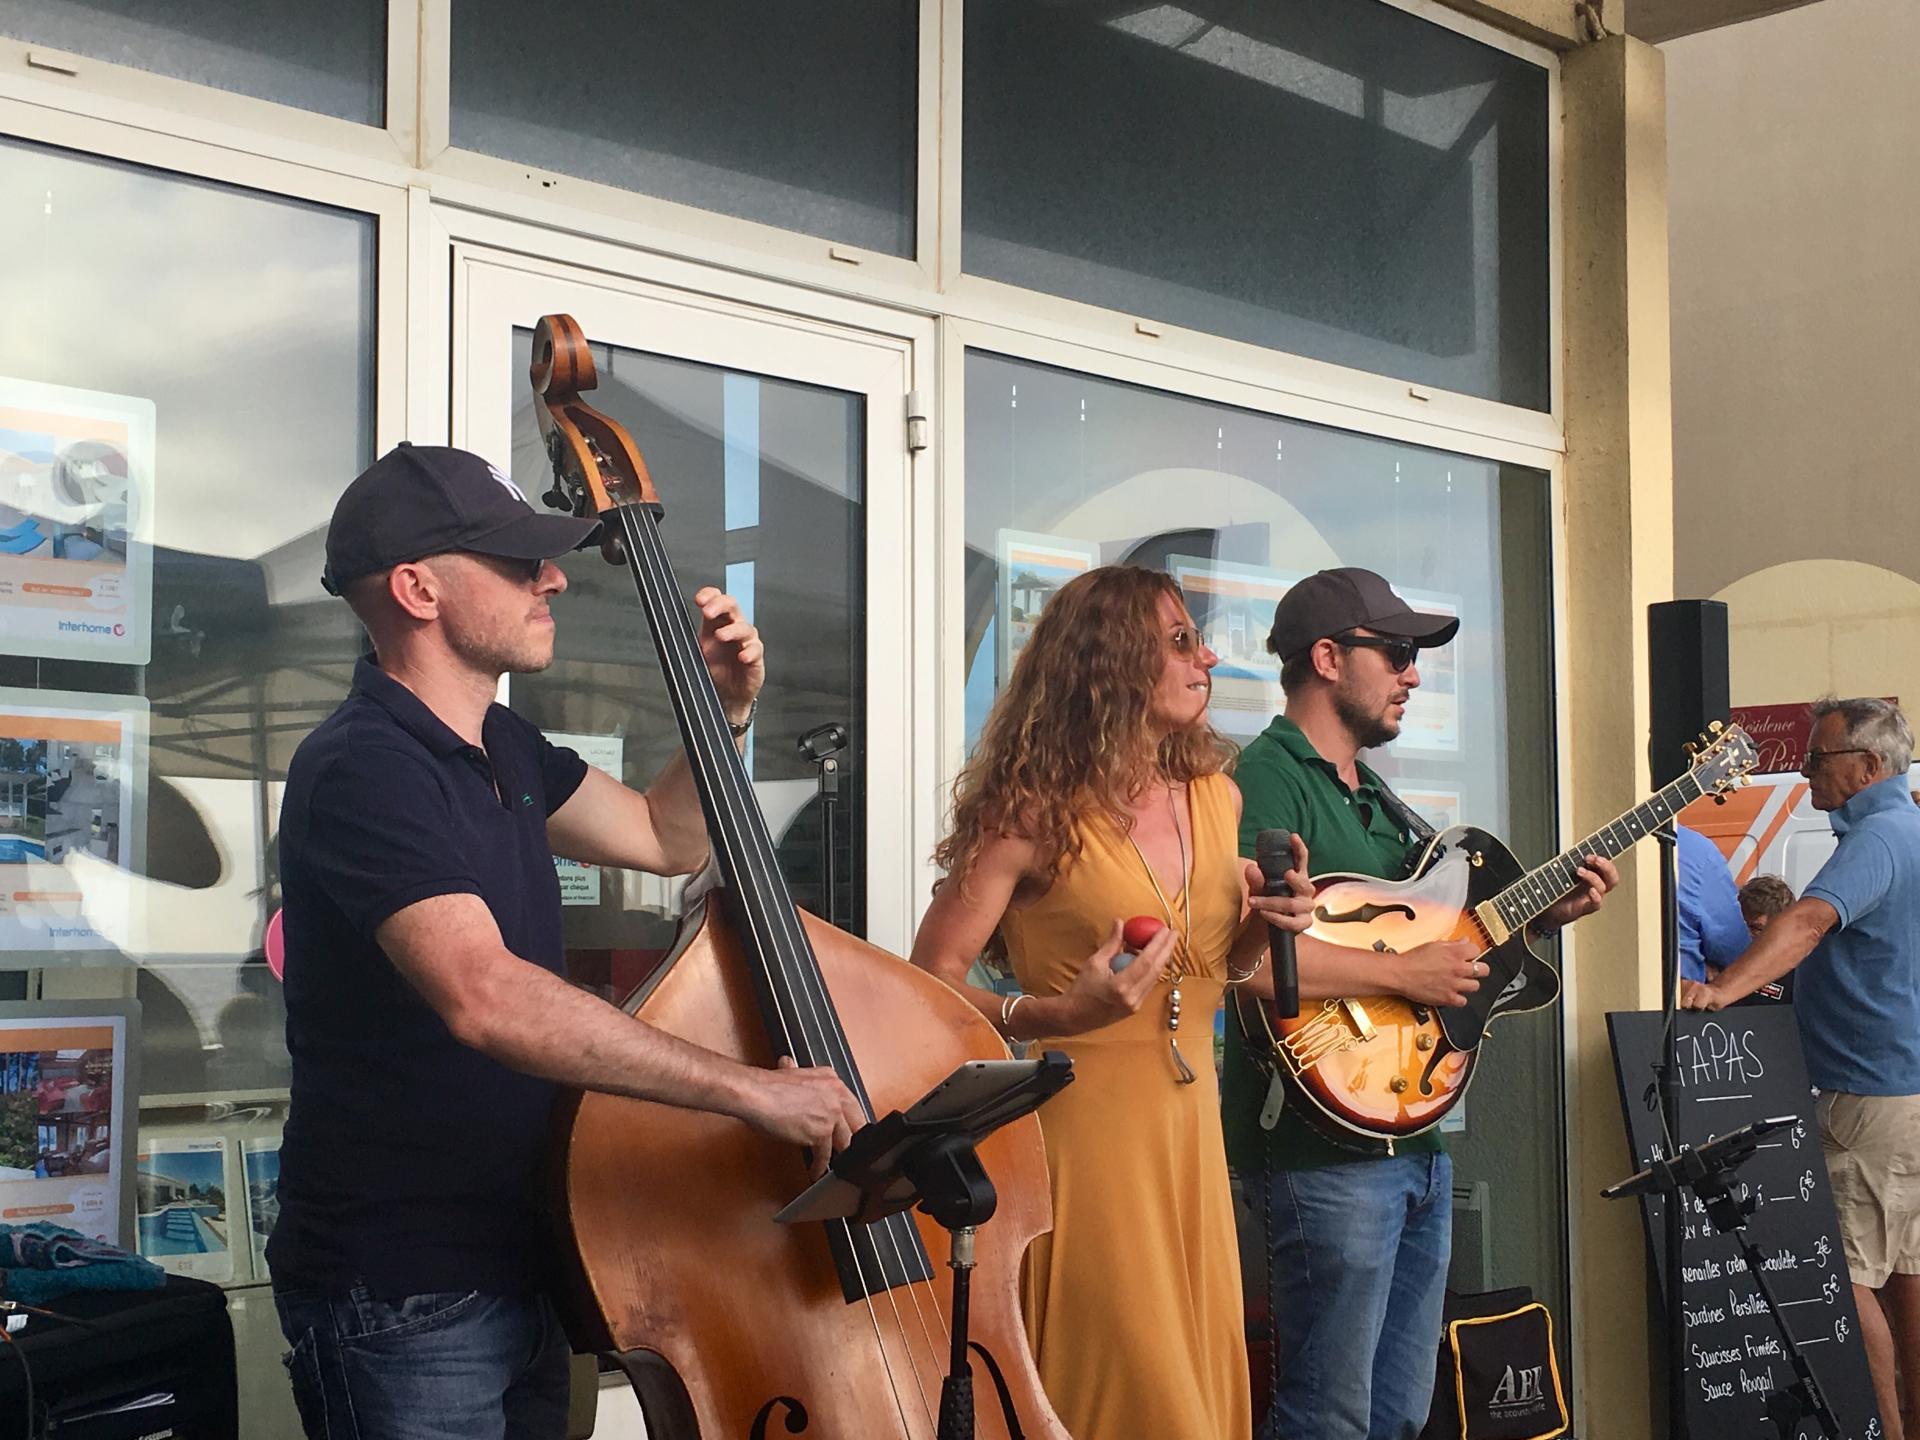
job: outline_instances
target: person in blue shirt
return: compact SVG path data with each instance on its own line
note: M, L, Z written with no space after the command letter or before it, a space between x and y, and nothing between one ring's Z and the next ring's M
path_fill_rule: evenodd
M1681 975L1684 980L1706 981L1711 967L1714 973L1727 967L1746 950L1750 937L1740 906L1739 894L1723 856L1710 838L1685 826L1677 826L1677 911Z
M1839 846L1799 898L1770 922L1741 958L1710 982L1685 982L1682 999L1689 1008L1717 1010L1801 965L1796 1010L1810 1078L1822 1093L1816 1111L1881 1415L1888 1440L1920 1440L1920 1161L1920 812L1908 791L1914 732L1897 707L1881 699L1817 701L1805 764L1813 806L1830 815ZM1909 1379L1904 1415L1896 1403L1895 1367Z

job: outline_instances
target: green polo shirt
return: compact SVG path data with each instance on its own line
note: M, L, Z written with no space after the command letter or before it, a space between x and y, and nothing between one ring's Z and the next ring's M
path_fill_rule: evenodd
M1252 857L1260 830L1285 828L1301 835L1309 849L1313 874L1356 873L1391 879L1405 878L1422 849L1416 837L1396 823L1380 798L1389 788L1367 765L1359 764L1360 786L1351 791L1295 723L1281 715L1243 749L1233 774L1244 798L1238 845L1243 856ZM1304 1169L1370 1158L1336 1145L1314 1132L1296 1111L1304 1101L1292 1096L1272 1132L1262 1131L1259 1120L1270 1082L1255 1064L1237 1023L1228 1019L1224 1065L1223 1120L1229 1163L1244 1173L1268 1164L1275 1169ZM1395 1154L1427 1153L1445 1148L1437 1129L1395 1144Z

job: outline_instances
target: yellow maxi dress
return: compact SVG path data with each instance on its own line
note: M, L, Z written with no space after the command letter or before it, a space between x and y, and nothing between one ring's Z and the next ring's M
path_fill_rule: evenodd
M1188 792L1194 850L1179 1048L1198 1079L1182 1085L1168 1044L1169 985L1164 979L1131 1017L1087 1034L1038 1042L1072 1056L1076 1080L1039 1111L1051 1176L1054 1229L1031 1246L1023 1280L1024 1314L1041 1378L1059 1417L1075 1440L1241 1440L1252 1432L1238 1252L1222 1135L1213 1047L1213 1017L1225 990L1226 956L1241 917L1237 828L1228 780L1216 774L1193 782ZM1002 931L1021 988L1038 996L1065 991L1086 957L1106 941L1113 919L1165 913L1141 856L1114 824L1099 818L1082 825L1083 853L1040 900L1006 915ZM1185 925L1185 896L1166 894L1178 930Z

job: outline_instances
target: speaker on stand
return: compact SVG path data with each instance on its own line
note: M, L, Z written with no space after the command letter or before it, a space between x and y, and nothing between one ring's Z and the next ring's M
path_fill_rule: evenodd
M1724 602L1705 600L1677 600L1649 605L1648 621L1650 702L1650 759L1654 786L1664 786L1689 768L1685 746L1702 735L1712 721L1725 721L1730 709L1728 610Z
M1653 785L1662 788L1690 768L1687 748L1715 721L1724 721L1730 710L1727 605L1711 600L1676 600L1648 606L1649 693L1650 699L1649 756ZM1673 821L1656 832L1661 871L1663 962L1663 1012L1668 1020L1657 1084L1669 1154L1679 1132L1679 1076L1676 1030L1673 1021L1680 995L1677 895L1677 844ZM1685 1384L1687 1353L1683 1290L1683 1207L1675 1196L1664 1203L1668 1426L1672 1440L1686 1440Z

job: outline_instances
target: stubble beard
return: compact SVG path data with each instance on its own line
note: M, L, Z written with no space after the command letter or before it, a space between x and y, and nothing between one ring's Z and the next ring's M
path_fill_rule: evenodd
M1343 687L1335 692L1333 699L1337 716L1348 731L1358 749L1368 749L1387 744L1397 737L1400 727L1387 717L1386 710L1391 707L1384 704L1379 712L1370 712L1350 695Z
M460 659L476 670L491 674L531 674L543 671L553 663L554 654L551 632L544 646L536 637L525 635L512 636L491 632L475 633L453 628L447 636L448 645Z

